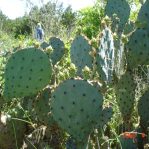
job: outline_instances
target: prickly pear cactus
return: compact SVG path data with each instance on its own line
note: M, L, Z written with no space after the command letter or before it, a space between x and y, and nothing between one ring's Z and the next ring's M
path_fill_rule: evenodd
M47 125L49 125L53 123L54 121L51 115L51 110L50 112L51 108L50 103L51 94L51 90L50 88L46 88L41 94L42 95L39 95L35 101L34 99L33 108L39 121L44 124Z
M130 39L127 45L126 46L127 51L126 55L129 69L130 68L134 68L138 66L139 65L148 65L149 63L149 41L148 43L149 39L149 30L148 30L144 28L138 28L130 37Z
M135 90L136 84L135 84L133 76L131 71L127 71L124 75L122 75L120 80L117 83L115 87L117 103L118 103L119 109L122 115L123 119L125 122L130 120L132 112L134 107L135 99Z
M121 40L121 37L124 30L126 24L129 18L130 12L130 7L127 1L125 0L108 0L105 9L105 15L106 15L111 18L112 24L112 32L115 33L113 32L117 33L118 39L114 41L115 51L115 56L114 54L115 60L115 73L118 78L120 78L124 73L125 58L124 51L124 46Z
M119 140L120 138L120 145L121 147L119 148L125 149L129 149L127 148L133 149L137 149L137 143L134 143L136 142L132 139L120 137Z
M50 57L52 61L53 66L54 65L59 61L60 61L60 60L64 55L65 51L65 47L63 41L62 42L59 38L55 37L51 37L49 40L49 45L53 48L53 52L51 53Z
M126 59L124 48L124 42L123 44L122 39L120 35L117 40L116 38L115 42L114 40L115 52L115 64L114 69L116 76L120 79L121 76L125 73L125 69Z
M146 1L142 6L140 10L138 15L137 22L141 23L142 25L138 27L140 27L145 28L143 27L149 28L149 10L148 12L149 4L149 0L146 0Z
M66 149L78 149L76 147L75 140L74 142L73 137L72 139L71 137L67 139L66 145Z
M140 99L138 103L138 113L140 117L140 124L142 128L147 130L147 127L149 127L149 113L148 115L149 109L149 91L147 90Z
M26 48L28 49L23 49L18 51L11 56L8 61L5 68L5 72L4 77L5 77L4 96L6 98L11 98L28 96L36 93L40 90L44 88L50 81L52 72L52 69L51 64L47 55L42 51L38 49L32 48Z
M78 80L70 79L72 80L67 80L58 86L52 94L52 104L51 102L52 109L52 113L54 118L62 128L66 130L70 135L78 141L82 141L85 140L92 131L96 124L97 118L100 114L102 110L103 98L103 96L99 93L97 89L87 82L83 80Z
M135 23L134 22L129 20L126 24L124 29L124 33L125 35L129 34L135 30Z
M43 49L45 49L50 45L46 42L42 42L44 43L41 43L40 47Z
M71 50L70 52L72 64L73 62L76 66L78 71L77 72L78 75L81 75L82 71L82 69L86 66L90 68L91 70L92 68L93 59L89 53L92 51L92 47L88 42L87 38L81 35L78 35L73 41L71 45Z
M99 122L98 120L99 124L98 126L101 128L102 128L109 122L113 115L113 109L111 107L107 107L103 109L101 114L99 118Z
M107 4L105 8L105 15L109 16L111 18L112 22L112 31L115 32L116 30L120 33L124 30L125 24L126 24L130 14L130 8L128 2L125 0L108 0L107 3Z
M102 32L102 36L100 42L99 48L97 50L96 58L97 70L101 80L102 80L108 83L111 83L113 78L112 75L113 77L114 61L115 61L114 58L114 45L113 36L111 31L107 26Z
M138 66L139 65L148 65L149 63L149 57L148 59L149 52L149 41L148 43L149 37L149 10L148 12L149 4L149 0L146 0L146 1L142 6L138 15L137 22L138 23L140 24L136 30L130 37L130 39L126 47L127 47L127 51L128 67L133 68Z

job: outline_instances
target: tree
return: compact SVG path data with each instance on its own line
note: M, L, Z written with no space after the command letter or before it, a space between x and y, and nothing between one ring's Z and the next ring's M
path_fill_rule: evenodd
M71 6L69 5L65 10L62 15L61 22L63 26L67 29L67 33L68 39L70 36L70 34L72 29L75 25L76 21L76 12L73 12Z
M6 23L7 18L0 9L0 30L2 31L4 27L5 21Z
M14 33L15 38L19 37L19 35L27 35L25 36L31 35L32 31L30 23L29 18L28 16L25 16L15 19L13 23L14 23L13 31Z
M46 36L48 36L48 37L53 35L56 36L59 34L60 34L61 24L60 22L62 13L63 11L63 7L62 3L54 2L50 1L46 4L43 4L40 8L36 6L32 7L32 9L30 11L29 15L32 26L32 30L34 31L34 29L37 23L40 22L44 28Z
M87 37L91 39L92 37L96 37L99 31L100 24L101 20L101 18L103 15L102 13L101 15L96 7L88 7L86 8L85 8L79 11L78 16L77 26L80 26L81 28L82 33L86 35Z

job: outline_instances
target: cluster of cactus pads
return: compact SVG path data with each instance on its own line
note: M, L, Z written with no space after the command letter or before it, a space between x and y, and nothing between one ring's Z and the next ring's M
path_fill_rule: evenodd
M66 131L69 136L66 145L66 149L84 149L89 148L88 142L94 132L103 130L105 125L107 125L113 115L113 111L112 107L104 105L104 99L109 88L112 88L117 102L123 121L126 131L133 131L133 128L131 124L132 114L137 100L139 100L137 105L140 118L140 127L143 129L141 133L145 133L147 135L149 124L149 91L147 82L146 84L146 91L136 99L136 89L137 83L135 73L138 66L144 66L149 65L149 0L147 0L142 6L137 18L137 22L140 22L140 27L136 26L130 29L129 24L130 7L126 0L108 0L105 9L105 17L102 24L103 29L99 36L97 49L93 48L88 39L84 36L80 34L75 37L71 44L70 53L70 59L77 69L77 71L74 78L70 78L66 80L62 80L58 83L53 85L53 79L56 74L54 69L60 60L64 58L65 50L65 45L62 40L56 37L51 37L48 44L45 42L41 44L40 48L30 48L20 49L9 55L9 57L5 65L4 74L0 76L3 85L3 93L0 92L0 107L1 119L3 116L3 105L8 104L18 99L23 101L22 107L31 112L31 117L36 121L38 121L48 127L52 133L51 128L56 130L53 134L57 134L57 124L61 131ZM19 133L21 129L25 130L22 122L18 123L16 129L14 121L10 117L6 130L6 134L1 128L2 123L0 120L0 148L8 149L11 145L6 143L5 137L12 142L13 148L16 144L20 147L22 143L20 139L23 137L22 133ZM140 146L139 141L135 142L130 139L124 138L120 135L119 139L121 143L121 148L126 149L131 146L134 149ZM83 68L87 68L88 72L94 74L86 81L83 76ZM48 55L47 52L49 48L53 50ZM126 30L129 37L125 37L124 33ZM124 37L129 39L126 43ZM59 145L59 149L61 144L56 142L55 144ZM20 111L15 113L20 116ZM95 140L95 147L98 143ZM145 144L149 141L146 139ZM123 128L120 132L123 133ZM57 138L56 138L56 140L62 140ZM100 86L97 85L99 82Z

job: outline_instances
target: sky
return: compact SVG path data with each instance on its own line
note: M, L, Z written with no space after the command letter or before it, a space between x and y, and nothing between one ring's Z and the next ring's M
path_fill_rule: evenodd
M14 19L18 17L23 16L27 10L26 4L26 0L0 0L0 10L2 10L3 14L4 14L10 18L10 19ZM95 0L58 0L59 2L63 2L65 8L66 7L69 5L71 5L73 9L74 10L78 10L85 7L93 5ZM31 0L30 1L39 6L40 6L41 2L42 1L45 3L46 3L51 0Z

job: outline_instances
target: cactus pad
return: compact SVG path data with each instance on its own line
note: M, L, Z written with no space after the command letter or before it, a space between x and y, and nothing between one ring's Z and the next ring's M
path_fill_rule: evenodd
M140 122L142 127L145 128L149 127L149 113L148 115L149 109L149 91L146 91L140 99L138 105L138 111L140 118Z
M40 46L42 49L46 49L49 45L47 42L43 42Z
M101 114L99 118L99 122L98 120L99 124L98 126L101 128L105 127L103 126L105 125L109 122L113 115L113 109L111 107L107 107L103 109Z
M136 85L133 78L132 72L127 71L124 75L122 75L120 79L116 85L115 90L116 88L116 97L120 111L124 120L129 120L131 117L132 112L134 107L135 93L135 89Z
M65 50L64 51L65 46L63 42L63 40L62 42L59 38L53 37L52 36L49 40L49 43L53 49L53 51L50 56L51 60L52 60L52 64L54 65L59 61L61 61L59 60L63 57Z
M141 23L143 28L146 27L148 27L149 29L149 9L148 11L149 7L149 0L146 0L146 1L142 6L139 12L137 20L140 24Z
M51 97L51 90L50 88L46 88L41 94L41 95L38 96L40 97L36 97L38 98L34 101L33 106L33 110L34 108L35 112L37 115L38 120L46 125L49 125L54 122L52 117L50 113L51 113L50 99Z
M87 138L96 124L96 120L102 110L103 98L103 96L99 93L97 89L87 82L82 80L78 80L70 79L72 80L67 80L58 86L52 94L52 104L51 102L52 109L52 113L54 118L63 129L64 129L77 140L80 141L85 139L83 138Z
M111 31L108 27L106 28L102 31L102 35L103 35L100 42L100 45L97 51L96 59L97 69L101 80L102 78L102 81L111 82L113 78L112 79L113 74L114 62L114 43L112 33Z
M44 88L50 81L52 72L51 64L47 55L42 51L38 49L32 48L27 48L29 49L24 49L20 50L13 54L12 55L9 59L6 65L4 77L5 77L4 96L7 98L11 98L28 96L36 93L40 90Z
M149 39L149 31L146 29L145 28L143 29L139 28L141 29L137 29L131 36L129 41L127 45L127 56L128 66L131 68L137 67L139 65L148 65L149 63L149 41L148 43Z
M121 147L119 148L126 149L137 149L137 143L134 143L136 142L132 139L125 138L121 136L119 139L121 144Z
M86 66L90 68L91 69L92 69L92 65L93 59L89 53L92 51L92 48L90 44L89 44L87 39L85 39L87 38L81 35L78 35L73 41L71 45L71 49L70 54L71 54L71 58L72 64L73 62L76 66L78 71L77 74L80 75L81 75L82 69Z
M107 3L105 10L105 15L109 16L112 20L112 30L114 33L116 28L118 25L118 31L121 32L122 32L125 26L125 24L126 24L130 14L130 8L128 2L125 0L108 0ZM117 18L117 19L115 18L116 16Z

